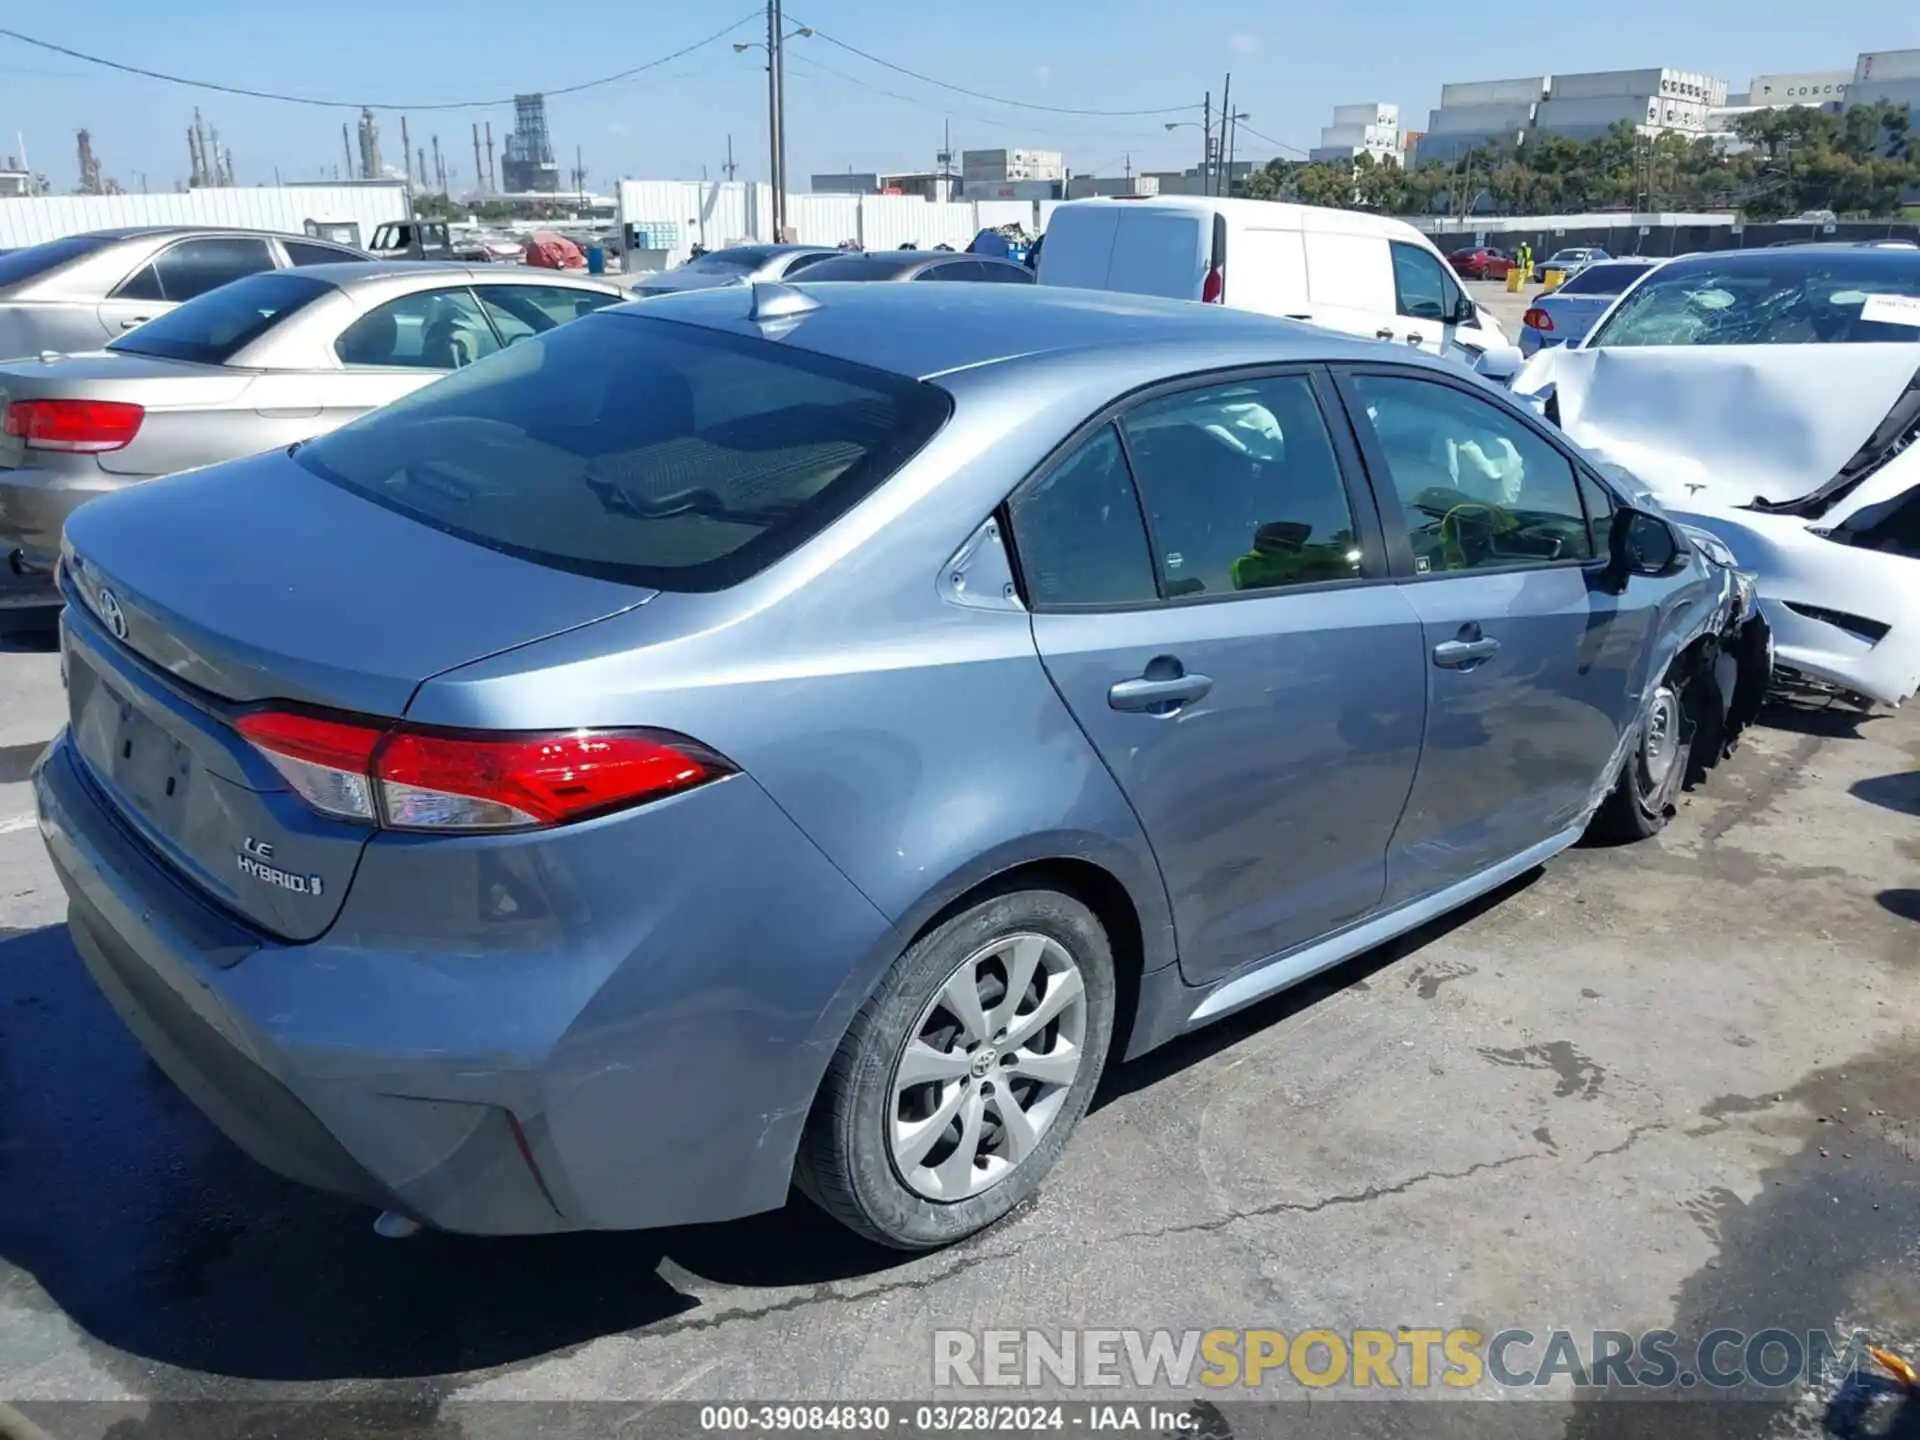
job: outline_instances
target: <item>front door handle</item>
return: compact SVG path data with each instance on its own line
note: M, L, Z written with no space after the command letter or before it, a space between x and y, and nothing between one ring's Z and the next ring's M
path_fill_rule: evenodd
M129 331L144 323L153 317L147 316L138 316L120 321L120 330Z
M1166 713L1203 697L1212 689L1213 682L1210 677L1193 672L1165 678L1140 678L1119 682L1109 688L1109 707L1122 711L1139 711Z
M1408 343L1415 346L1419 346L1422 342L1423 337L1418 332L1408 334L1405 338Z
M1396 333L1388 328L1383 327L1375 331L1375 338L1384 341L1390 341L1397 338Z
M1483 637L1471 640L1455 640L1438 643L1433 649L1432 655L1435 664L1445 668L1468 669L1495 655L1501 646L1497 639Z

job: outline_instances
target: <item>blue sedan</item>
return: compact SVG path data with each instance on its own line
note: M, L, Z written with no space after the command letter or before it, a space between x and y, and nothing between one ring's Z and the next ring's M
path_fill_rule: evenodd
M1660 262L1650 259L1628 258L1604 260L1578 272L1553 292L1540 296L1525 314L1519 340L1520 349L1527 357L1554 345L1578 343L1614 301Z
M492 1234L680 1225L781 1207L792 1185L863 1236L904 1249L948 1244L1005 1216L1041 1185L1107 1069L1486 895L1593 831L1634 840L1664 826L1688 777L1717 760L1765 687L1768 637L1741 576L1515 401L1441 360L1222 307L1029 285L758 282L622 304L537 334L318 439L105 495L71 517L60 568L69 725L33 771L42 834L70 899L73 945L103 992L186 1096L267 1167L393 1212L386 1227Z

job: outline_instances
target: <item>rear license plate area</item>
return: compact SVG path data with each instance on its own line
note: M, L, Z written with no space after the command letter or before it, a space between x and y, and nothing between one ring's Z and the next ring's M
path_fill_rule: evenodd
M160 833L175 833L186 808L197 770L192 751L78 656L69 654L69 682L75 743L87 764L125 810Z

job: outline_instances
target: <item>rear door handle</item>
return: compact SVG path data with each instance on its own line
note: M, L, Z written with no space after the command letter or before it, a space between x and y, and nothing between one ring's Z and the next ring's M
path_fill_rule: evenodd
M1390 341L1397 338L1396 333L1388 328L1383 327L1375 331L1375 338L1384 341Z
M1118 682L1109 688L1109 707L1123 711L1155 711L1165 707L1167 711L1204 697L1214 684L1210 677L1195 672L1162 679L1141 678Z
M1408 334L1405 338L1408 343L1415 346L1419 346L1422 342L1423 337L1418 332Z
M153 317L147 316L137 316L120 321L120 328L124 331L129 331L146 322Z
M1432 654L1435 665L1446 668L1467 669L1491 657L1501 648L1498 639L1484 637L1468 641L1456 640L1441 642L1434 647Z

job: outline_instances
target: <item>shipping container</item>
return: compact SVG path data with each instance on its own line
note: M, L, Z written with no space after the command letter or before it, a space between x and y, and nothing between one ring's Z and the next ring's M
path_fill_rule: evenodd
M1337 127L1375 125L1397 127L1399 119L1399 106L1389 103L1377 103L1335 106L1333 113L1333 124Z
M1508 102L1443 107L1433 112L1428 129L1430 135L1465 134L1501 134L1525 128L1532 121L1536 105L1530 102Z
M1552 133L1572 127L1598 126L1603 130L1610 124L1622 121L1636 125L1657 124L1661 100L1648 95L1603 95L1563 99L1557 98L1542 102L1536 109L1534 124L1536 130Z
M1853 77L1855 81L1889 81L1920 80L1920 48L1894 51L1861 53L1858 57Z
M1837 70L1763 75L1754 77L1748 93L1747 104L1760 107L1821 103L1845 99L1848 86L1853 77L1851 70Z
M1547 82L1545 75L1514 79L1446 84L1441 89L1441 109L1495 105L1530 104L1544 98Z

